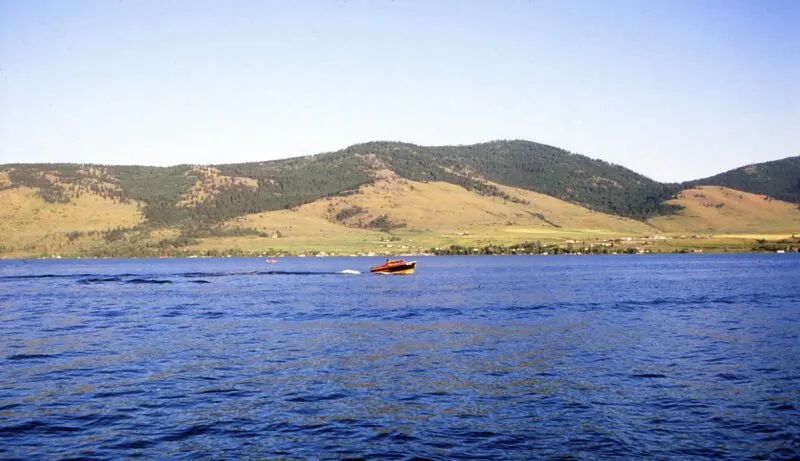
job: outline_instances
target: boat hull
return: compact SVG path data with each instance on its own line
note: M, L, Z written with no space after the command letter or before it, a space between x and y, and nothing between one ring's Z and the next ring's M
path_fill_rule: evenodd
M414 272L416 263L414 260L410 262L394 263L389 263L378 266L375 266L370 269L370 273L394 274L399 275L410 274Z

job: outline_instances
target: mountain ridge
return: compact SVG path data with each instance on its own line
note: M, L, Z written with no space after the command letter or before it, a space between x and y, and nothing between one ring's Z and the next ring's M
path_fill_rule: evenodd
M103 194L123 200L139 200L146 204L144 212L150 223L172 224L182 221L219 221L247 213L289 208L324 197L345 193L375 180L374 171L387 168L408 179L420 181L444 180L481 194L502 196L502 192L487 183L492 182L539 192L599 211L639 219L677 212L679 208L667 203L680 189L704 183L721 185L754 193L760 193L796 203L800 201L800 186L791 180L800 176L800 157L792 157L727 171L711 177L679 183L661 183L620 165L572 152L550 145L523 140L498 140L478 144L451 146L425 146L395 141L374 141L356 144L337 151L271 161L208 165L222 176L240 179L232 183L212 186L217 190L192 207L176 206L200 178L193 165L179 165L167 167L77 164L10 164L0 165L14 183L38 188L44 199L52 202L67 201L65 191L47 179L46 171L55 172L64 182L79 186L92 178L105 182ZM782 178L779 186L772 180L776 177ZM756 170L759 175L741 173Z
M794 203L800 203L800 156L790 156L781 159L758 163L750 164L708 177L681 183L685 186L708 185L718 185L748 192L755 193Z

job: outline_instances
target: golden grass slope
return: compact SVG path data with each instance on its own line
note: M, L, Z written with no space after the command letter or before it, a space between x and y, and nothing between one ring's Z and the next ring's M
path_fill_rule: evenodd
M666 202L684 207L677 215L656 217L648 221L665 232L690 232L740 234L783 234L800 233L800 211L798 205L720 186L699 186L684 190L674 199Z
M403 179L386 170L380 171L374 184L363 186L354 194L323 199L286 211L260 213L238 218L227 223L231 227L252 227L281 237L269 243L274 247L298 251L308 250L333 251L344 249L363 251L386 251L389 246L385 241L388 234L366 227L375 218L385 215L392 224L404 226L393 229L392 234L403 238L390 251L416 250L453 244L478 246L499 243L507 244L529 240L541 240L548 243L562 243L566 240L600 240L625 236L652 236L660 231L670 234L697 233L724 233L741 240L771 235L783 237L800 232L800 213L796 205L730 189L709 186L685 191L673 202L686 208L679 215L655 218L647 223L597 212L539 193L490 183L518 201L475 194L451 183L437 182L422 183ZM250 245L264 245L256 239L250 239ZM341 214L344 210L359 211L353 215Z
M517 198L519 202L496 197L482 196L453 184L442 182L425 183L406 180L384 170L379 172L375 183L361 188L354 194L323 199L289 210L258 213L237 218L224 223L227 228L255 228L276 238L266 239L250 236L207 240L198 246L198 250L219 249L235 247L253 251L271 248L299 252L316 251L337 252L389 252L398 253L420 251L433 247L453 244L466 245L484 245L498 243L514 243L534 239L561 241L566 238L584 236L591 233L595 235L639 235L652 233L654 229L645 223L595 212L545 195L514 188L495 185L510 196ZM384 214L392 224L403 226L393 229L392 235L401 239L389 242L390 235L367 226L371 221ZM340 212L356 208L362 211L342 219Z
M592 241L628 236L651 236L659 230L667 234L715 234L744 241L771 236L778 238L800 233L800 210L797 205L718 186L702 186L685 190L669 203L683 206L684 210L673 216L662 216L643 222L601 213L542 194L488 182L511 198L484 196L447 182L416 182L399 177L387 169L376 169L374 182L349 195L326 198L288 210L267 212L238 217L221 224L225 228L258 229L263 235L248 234L200 239L200 243L185 249L197 252L237 250L248 252L262 252L270 249L295 253L323 252L341 254L360 252L391 253L411 253L452 244L475 247L535 240L561 244L570 239ZM16 257L60 253L76 255L87 250L109 249L112 243L90 232L132 227L142 223L141 204L120 202L102 195L117 186L106 180L107 173L99 169L80 184L59 183L57 178L50 178L67 192L70 202L65 204L45 203L32 188L14 187L0 190L0 257ZM196 167L200 180L184 200L183 205L190 206L211 197L221 185L257 185L240 178L225 177L212 167ZM125 238L141 245L178 237L180 229L158 231L152 230ZM395 227L390 234L369 226L382 215ZM7 173L0 171L0 189L12 185ZM70 233L84 233L80 238L70 238Z
M379 216L386 215L391 222L415 229L449 233L488 227L533 227L545 229L603 229L621 232L651 232L652 228L641 222L600 213L545 195L525 190L493 184L508 195L519 199L520 203L497 197L479 195L456 185L444 182L416 182L400 178L385 170L374 184L361 187L357 194L324 199L300 207L301 212L333 220L343 210L359 207L365 211L342 221L349 226L362 226Z
M91 193L81 193L66 204L55 204L47 203L36 195L36 188L18 187L0 191L0 247L5 253L12 254L21 252L60 251L72 248L67 237L70 232L102 231L119 227L132 227L142 222L143 218L137 203L123 203Z
M375 230L349 228L329 221L323 217L315 215L306 208L267 212L248 215L236 218L225 223L225 228L254 228L268 234L270 238L246 237L229 237L206 240L196 247L202 250L221 250L231 248L237 248L247 251L259 251L270 248L298 253L325 252L341 254L356 251L371 251L381 247L381 240L386 238L386 234Z

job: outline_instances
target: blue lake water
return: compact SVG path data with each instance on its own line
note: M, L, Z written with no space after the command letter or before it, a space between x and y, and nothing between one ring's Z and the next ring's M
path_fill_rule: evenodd
M197 259L0 261L0 459L119 458L244 459L643 459L796 459L800 454L800 254L748 254L744 255L695 255L495 257L419 257L416 275L402 276L340 274L345 268L366 272L379 258L286 258L269 265L259 258Z

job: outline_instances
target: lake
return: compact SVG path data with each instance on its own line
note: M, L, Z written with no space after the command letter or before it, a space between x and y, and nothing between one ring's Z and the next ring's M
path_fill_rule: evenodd
M722 254L716 255L418 257L417 273L406 276L340 273L349 270L365 272L381 258L282 258L275 265L258 258L0 261L0 458L301 459L798 459L800 445L800 254Z

